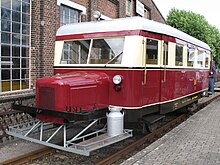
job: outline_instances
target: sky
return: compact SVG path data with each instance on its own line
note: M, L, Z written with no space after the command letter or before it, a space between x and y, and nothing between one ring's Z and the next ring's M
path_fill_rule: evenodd
M191 11L198 14L203 15L209 23L210 24L214 26L220 30L220 14L219 1L217 0L153 0L157 6L161 13L164 17L166 19L167 14L168 15L170 9L175 8L179 9L183 9L187 11Z

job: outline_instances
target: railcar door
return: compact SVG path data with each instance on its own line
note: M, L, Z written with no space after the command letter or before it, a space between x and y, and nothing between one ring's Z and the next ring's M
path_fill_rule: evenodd
M160 67L159 63L160 59L160 54L159 56L161 49L161 41L156 39L146 38L145 37L145 41L144 59L145 66L143 76L144 74L143 85L143 106L145 109L145 110L142 115L144 115L159 111L160 90Z
M182 94L186 88L186 84L185 77L186 79L185 71L180 69L183 65L184 61L182 60L184 59L183 54L184 50L182 46L181 45L179 50L177 44L173 42L169 42L165 40L162 44L162 49L163 49L161 53L162 60L161 67L161 83L160 104L160 113L163 114L174 111L174 110L178 108L180 104L174 99L180 97L184 94Z
M176 89L173 89L173 83L172 85L173 80L171 80L174 76L173 72L168 69L170 68L167 68L168 64L168 57L169 59L168 52L169 54L168 47L169 49L168 45L169 43L166 41L162 41L162 49L161 56L162 60L161 67L161 84L160 101L161 105L160 106L160 111L162 114L168 112L166 111L170 111L170 107L169 104L165 103L172 97L173 91Z

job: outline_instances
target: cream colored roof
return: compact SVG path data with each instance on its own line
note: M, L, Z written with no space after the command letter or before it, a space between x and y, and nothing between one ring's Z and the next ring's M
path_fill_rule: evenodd
M139 17L126 17L128 18L123 18L104 21L90 22L85 22L66 25L63 26L59 28L57 32L57 36L61 36L77 34L93 33L102 32L108 32L132 30L141 30L163 34L177 38L183 40L201 47L210 50L210 47L205 43L187 34L168 25L157 22Z

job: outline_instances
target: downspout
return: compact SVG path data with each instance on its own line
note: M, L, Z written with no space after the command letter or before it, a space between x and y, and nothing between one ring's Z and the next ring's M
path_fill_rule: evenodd
M40 40L39 45L39 66L38 64L39 68L39 74L40 72L39 76L42 77L44 76L44 69L43 56L44 50L43 52L44 48L44 22L45 24L44 19L44 0L40 0L40 31L39 42Z
M93 19L91 19L92 13L92 0L88 0L88 14L87 12L88 16L88 20L89 22Z
M120 8L121 4L120 6L120 1L118 1L118 5L116 6L118 6L117 17L120 18Z

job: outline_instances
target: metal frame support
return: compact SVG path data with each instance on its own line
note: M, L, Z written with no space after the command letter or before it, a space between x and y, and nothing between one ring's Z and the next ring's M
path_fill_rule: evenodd
M89 156L91 151L101 148L120 141L133 136L132 130L124 129L122 134L115 136L111 137L107 135L107 131L106 124L103 128L93 131L88 131L93 125L100 120L95 119L84 128L80 131L76 132L76 128L73 127L73 125L67 125L65 124L61 125L57 128L51 123L46 123L41 121L35 120L24 123L21 123L13 126L9 126L9 128L6 133L13 136L33 142L51 147L62 150L82 155ZM63 144L59 143L63 140ZM85 134L87 130L89 133Z
M67 144L69 144L73 141L75 140L82 134L87 130L99 120L95 120L84 129L80 132L73 138L71 140L67 141Z
M50 137L46 140L47 143L61 130L63 126L62 124Z

